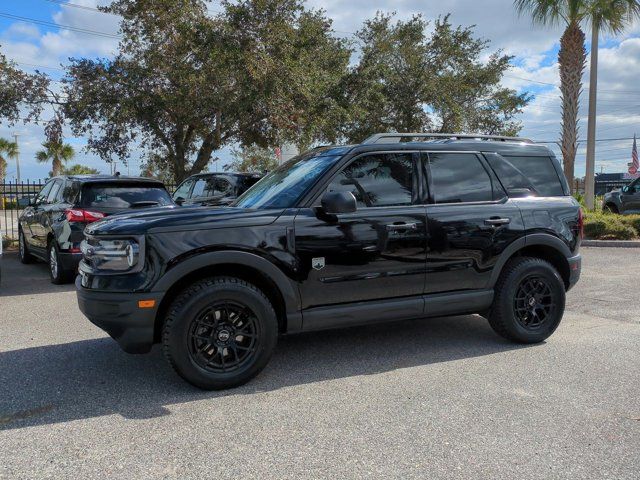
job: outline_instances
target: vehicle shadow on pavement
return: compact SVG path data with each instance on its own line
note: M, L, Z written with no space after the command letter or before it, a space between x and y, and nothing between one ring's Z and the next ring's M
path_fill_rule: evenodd
M0 283L0 297L23 295L30 295L46 293L54 293L74 291L75 287L74 283L70 283L62 285L55 285L51 283L49 275L48 265L44 262L35 260L32 264L25 265L20 263L17 252L5 252L2 267L2 279Z
M495 335L482 317L464 316L410 321L297 335L281 338L274 356L265 370L256 378L243 387L219 392L201 391L182 381L167 365L158 346L148 355L129 355L121 351L113 340L104 338L10 351L0 353L0 431L117 414L130 419L152 418L169 414L168 405L232 395L248 395L298 385L362 375L370 375L406 368L481 356L527 347L506 342Z

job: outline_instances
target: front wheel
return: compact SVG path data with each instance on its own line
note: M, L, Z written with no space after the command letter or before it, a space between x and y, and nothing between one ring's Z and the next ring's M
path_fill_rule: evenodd
M509 340L521 343L536 343L544 341L556 330L563 316L565 305L565 286L557 270L548 262L539 258L521 257L509 261L505 267L495 287L494 301L489 316L489 323L496 333Z
M193 385L206 390L216 390L230 388L242 385L254 377L265 367L273 352L277 341L278 325L276 314L267 297L256 287L240 279L229 277L213 277L196 282L180 294L173 302L166 317L162 334L163 351L168 361L180 376Z

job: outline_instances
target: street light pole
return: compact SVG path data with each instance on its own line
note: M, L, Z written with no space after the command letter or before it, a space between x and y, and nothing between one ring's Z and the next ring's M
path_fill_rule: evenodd
M598 24L594 21L592 25L591 55L590 70L589 101L587 139L585 187L585 201L587 209L593 210L595 206L595 201L594 197L595 189L594 181L595 173L595 147L596 125L597 82L598 46Z
M16 162L16 173L17 181L19 184L21 179L20 170L19 153L18 140L19 134L15 131L13 135L14 136L14 140L16 145L16 158L15 156Z

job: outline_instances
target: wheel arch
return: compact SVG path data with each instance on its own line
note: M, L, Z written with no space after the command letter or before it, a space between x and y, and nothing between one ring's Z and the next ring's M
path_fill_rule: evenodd
M503 253L500 259L496 265L490 280L490 288L494 287L507 262L513 258L521 256L526 256L543 259L552 264L560 274L567 290L570 284L570 271L569 258L573 256L569 248L563 241L558 238L548 234L533 234L519 240L510 245Z
M158 308L156 315L154 330L154 341L158 341L165 315L174 298L192 283L203 278L214 276L230 276L242 279L262 290L272 303L278 318L279 329L281 333L301 329L300 302L298 292L292 283L280 269L270 261L251 253L236 251L217 251L196 255L182 261L165 273L154 287L154 291L160 291L165 292Z

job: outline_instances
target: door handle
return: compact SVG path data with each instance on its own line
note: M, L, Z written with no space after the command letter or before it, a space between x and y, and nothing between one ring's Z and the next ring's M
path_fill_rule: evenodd
M402 224L394 224L386 225L386 229L391 232L396 231L417 230L417 224L415 223L404 223Z
M505 218L493 217L488 219L487 218L484 222L488 225L496 226L505 225L510 223L510 218Z

